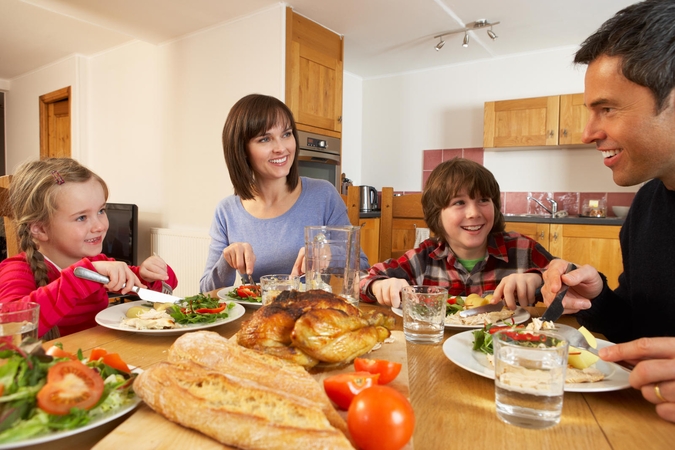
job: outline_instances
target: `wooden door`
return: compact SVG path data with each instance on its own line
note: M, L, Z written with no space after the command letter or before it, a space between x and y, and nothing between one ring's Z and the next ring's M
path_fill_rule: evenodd
M380 240L379 236L380 232L380 217L376 218L366 218L360 220L361 231L360 238L360 244L362 249L366 255L371 266L380 261L379 258L379 246Z
M550 224L550 253L561 258L579 265L588 264L594 267L606 276L609 287L613 289L618 286L618 277L623 269L619 237L620 226L593 225Z
M514 231L531 238L536 241L546 249L549 250L549 224L544 223L526 222L506 222L505 231Z
M342 117L343 63L343 41L341 36L304 17L294 13L291 8L287 8L286 81L286 102L293 113L299 129L330 134L340 138Z
M534 98L489 102L485 102L484 115L484 147L488 148L497 147L517 147L558 145L559 106L560 96Z
M582 137L584 129L588 120L588 110L584 103L584 99L583 94L570 94L560 96L560 128L559 141L560 145L564 145L583 144Z
M71 88L67 87L62 89L40 96L40 158L43 159L49 157L71 157L71 127L70 100Z

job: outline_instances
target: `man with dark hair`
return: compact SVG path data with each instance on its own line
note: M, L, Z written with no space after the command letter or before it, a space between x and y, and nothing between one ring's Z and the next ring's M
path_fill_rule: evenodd
M644 183L636 195L620 233L624 270L619 279L619 287L613 291L608 286L605 277L588 264L565 275L566 261L553 260L544 276L545 285L542 290L546 305L551 302L563 283L571 286L564 300L566 312L575 313L579 323L619 344L599 351L601 356L606 361L626 360L637 364L630 376L630 385L641 390L644 397L656 405L656 412L666 420L675 421L675 338L666 336L675 336L675 291L670 277L675 276L675 234L675 79L675 0L647 0L620 11L584 42L574 61L588 66L585 78L585 101L590 113L583 137L584 142L596 144L618 185L627 186Z

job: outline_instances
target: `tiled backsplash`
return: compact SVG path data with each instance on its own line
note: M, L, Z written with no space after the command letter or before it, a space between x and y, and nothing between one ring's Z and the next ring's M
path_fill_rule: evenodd
M501 192L502 213L517 214L533 214L546 212L534 202L528 201L526 197L531 196L539 200L548 207L549 203L545 198L553 198L558 204L558 211L566 210L571 215L577 215L581 213L582 205L586 204L588 200L604 200L608 217L614 217L611 206L630 206L635 194L631 193L603 192ZM461 149L424 150L423 155L423 185L425 184L432 170L440 163L456 157L463 157L483 164L483 148L471 148Z

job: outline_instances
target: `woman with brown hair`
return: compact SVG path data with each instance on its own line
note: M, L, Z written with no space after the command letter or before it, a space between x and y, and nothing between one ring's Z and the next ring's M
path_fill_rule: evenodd
M234 189L234 195L225 198L218 204L210 231L211 243L205 271L199 284L203 292L234 284L236 272L252 275L255 280L265 274L290 273L300 266L304 248L304 226L350 226L345 205L335 187L326 181L299 176L297 156L297 129L291 111L284 103L273 97L257 94L251 94L239 100L230 110L223 129L223 147L225 159ZM367 259L362 251L361 267L368 268Z

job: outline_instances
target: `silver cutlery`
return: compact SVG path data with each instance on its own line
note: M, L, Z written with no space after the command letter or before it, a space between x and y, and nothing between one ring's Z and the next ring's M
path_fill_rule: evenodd
M254 285L256 284L253 279L251 275L246 273L242 273L241 276L242 284L247 285Z
M131 289L135 293L143 300L144 300L156 303L174 303L182 298L166 294L135 286ZM110 282L109 278L94 271L81 267L76 267L74 273L77 277L91 281L97 282L102 284L106 284Z
M599 357L597 349L590 346L584 335L575 328L567 325L555 323L555 331L562 336L568 341L570 346L586 350ZM616 361L615 363L628 371L632 371L634 366L624 361Z
M470 309L461 311L459 313L460 316L465 318L480 314L498 311L502 310L504 306L504 301L497 302L499 303L485 305Z

